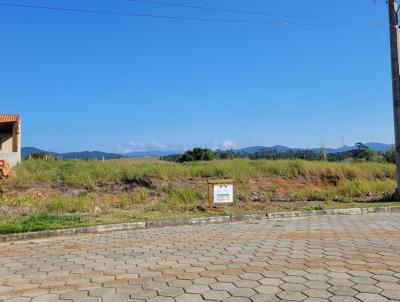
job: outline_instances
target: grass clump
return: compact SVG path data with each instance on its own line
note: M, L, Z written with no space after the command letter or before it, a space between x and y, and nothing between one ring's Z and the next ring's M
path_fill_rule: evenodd
M139 188L134 191L134 192L129 194L127 193L121 194L119 197L119 207L126 210L128 209L132 209L138 207L142 207L146 205L150 202L150 195L148 191L144 188Z
M63 183L72 188L86 188L90 189L99 184L113 182L128 182L145 177L172 180L179 178L196 178L229 177L238 180L254 177L271 177L275 176L290 177L303 177L309 179L322 179L326 176L335 175L341 180L370 180L390 178L394 179L395 173L395 166L391 164L368 162L364 163L356 162L344 163L318 162L295 160L280 160L276 161L264 160L255 161L246 159L224 160L219 160L204 162L192 162L181 164L161 161L153 159L123 159L106 162L94 161L51 161L27 160L17 167L16 172L18 176L8 181L6 185L16 187L23 187L33 182Z
M4 234L24 232L43 231L43 230L65 228L71 227L75 227L83 224L82 218L75 216L57 215L53 215L46 213L42 213L40 214L34 214L29 217L5 223L0 224L0 234Z
M164 198L158 202L151 208L148 210L152 211L169 212L169 213L174 212L178 213L181 212L196 212L199 204L206 199L205 195L199 193L188 187L183 187L181 188L170 188L164 189Z

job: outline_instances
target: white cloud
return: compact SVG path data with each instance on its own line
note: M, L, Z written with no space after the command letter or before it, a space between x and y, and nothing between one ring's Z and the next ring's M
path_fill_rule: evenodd
M157 141L152 141L148 142L142 141L130 141L130 142L122 144L118 144L117 146L117 150L122 153L136 152L147 151L164 150L168 147L166 145L161 143Z
M217 149L224 150L231 149L235 148L238 144L237 143L230 140L224 140L220 141L216 140L212 142L211 148L213 149Z

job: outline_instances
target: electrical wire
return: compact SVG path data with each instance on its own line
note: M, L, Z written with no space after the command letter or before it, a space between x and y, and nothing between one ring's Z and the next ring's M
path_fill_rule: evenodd
M228 9L211 7L199 6L190 5L177 3L165 2L156 1L148 0L128 0L131 2L144 3L158 5L166 6L181 7L185 8L205 10L222 12L237 13L256 15L268 16L277 17L290 18L308 20L331 21L335 21L334 19L319 17L310 17L300 16L281 14L270 13L258 11L239 10L235 9Z
M60 7L23 4L0 2L0 6L6 7L25 8L46 10L53 11L57 11L92 14L107 15L115 15L135 17L144 17L158 19L172 20L195 21L211 22L230 23L255 24L275 25L284 26L292 25L295 26L317 26L326 27L349 28L357 28L374 27L379 26L386 27L389 25L383 24L376 24L372 25L362 24L346 24L324 23L304 23L272 21L243 20L241 19L230 19L208 18L192 17L176 16L164 15L146 14L126 12L116 11L110 11L86 9L80 9Z

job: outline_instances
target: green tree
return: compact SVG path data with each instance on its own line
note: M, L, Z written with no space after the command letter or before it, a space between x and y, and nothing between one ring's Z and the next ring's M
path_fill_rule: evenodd
M384 158L386 162L391 163L396 163L396 153L394 148L393 148L389 150L384 153Z
M182 162L201 161L210 161L214 159L215 155L213 151L209 149L205 148L195 148L192 150L186 151L181 157L179 161Z
M379 154L375 151L371 149L367 146L361 143L357 143L356 145L356 149L353 152L353 158L357 160L373 161L375 160L379 157ZM380 155L380 156L382 159L382 155Z

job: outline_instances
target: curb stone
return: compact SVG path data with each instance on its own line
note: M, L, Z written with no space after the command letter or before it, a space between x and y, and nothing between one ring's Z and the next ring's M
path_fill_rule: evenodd
M247 222L268 219L282 219L308 217L316 216L337 215L364 215L372 213L400 213L400 206L391 206L389 207L359 208L318 210L308 211L282 212L261 214L255 214L231 216L224 216L206 217L183 219L174 220L154 221L139 222L105 225L66 229L31 232L12 234L0 235L0 242L19 241L24 240L50 238L51 237L62 237L75 235L92 234L99 234L109 232L146 229L155 228L171 227L185 225L217 224L220 223Z

